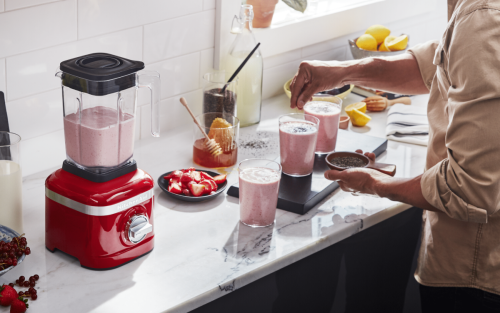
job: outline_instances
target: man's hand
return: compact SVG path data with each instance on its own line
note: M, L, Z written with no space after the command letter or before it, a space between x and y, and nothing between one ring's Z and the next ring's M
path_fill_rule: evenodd
M343 72L344 67L340 65L340 62L330 61L331 62L315 61L305 61L300 64L299 69L292 81L290 87L292 96L291 97L291 108L297 108L302 109L306 102L310 101L315 93L344 86L343 79Z
M324 175L326 179L337 181L341 189L347 192L366 194L381 196L378 192L378 187L382 184L387 183L392 177L372 169L360 168L354 168L342 171L333 170L327 171ZM375 160L375 154L367 152L368 153L363 154L372 160ZM359 153L363 153L363 150L355 150Z

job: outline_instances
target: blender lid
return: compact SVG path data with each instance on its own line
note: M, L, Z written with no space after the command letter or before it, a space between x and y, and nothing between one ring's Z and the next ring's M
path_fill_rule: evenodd
M64 72L84 79L96 81L105 81L110 80L128 75L144 69L144 63L140 61L134 61L117 56L105 53L93 53L64 61L60 63L60 70Z

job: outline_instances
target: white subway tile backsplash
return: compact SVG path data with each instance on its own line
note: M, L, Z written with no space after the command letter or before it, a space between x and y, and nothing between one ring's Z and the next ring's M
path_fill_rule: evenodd
M0 12L3 12L4 10L4 0L0 0Z
M214 47L215 25L215 9L185 16L178 18L147 25L144 26L144 62L149 63L156 62L163 59L166 59L201 50Z
M6 92L6 78L5 63L5 59L0 59L0 91L4 92L4 95Z
M160 121L162 136L168 135L175 131L176 132L182 129L189 129L194 126L192 119L187 111L179 101L180 97L184 97L188 103L195 116L201 114L202 108L202 90L201 89L166 99L161 101L160 108ZM141 109L141 139L143 139L151 137L150 126L151 128L150 111L151 113L150 106L143 106Z
M59 130L63 128L63 116L61 90L57 89L14 101L7 101L6 105L9 118L10 129L14 132L19 134L24 139L28 139Z
M59 0L5 0L5 9L6 11L23 8L52 2L61 1Z
M0 15L0 58L60 44L75 40L77 35L76 10L76 0L65 0L39 6L18 10L5 12Z
M264 59L264 69L272 68L273 67L288 63L292 61L300 59L302 55L302 51L301 49L298 49L290 51L281 54L265 58Z
M210 72L214 71L213 65L214 53L214 49L208 49L200 52L201 56L200 61L200 83L200 87L204 88L203 87L203 75ZM225 78L229 79L229 76Z
M302 48L302 57L307 60L311 55L315 55L323 52L330 51L338 47L347 46L348 42L348 39L353 39L364 33L363 32L359 32L361 33L352 34L340 37L330 40L313 45Z
M160 73L161 83L161 98L163 99L175 96L176 95L188 92L199 88L200 64L200 52L195 52L197 53L190 54L156 63L152 64L146 65L146 69L156 71Z
M54 75L59 66L60 62L79 56L95 52L106 52L134 60L142 60L142 28L139 27L123 31L117 32L58 46L18 55L7 59L7 69L8 99L11 100L28 96L56 88L60 85L60 81Z
M64 136L64 132L62 129L55 132L39 136L35 138L27 139L22 138L20 149L21 151L21 164L23 177L36 173L40 171L61 166L66 157Z
M314 55L308 56L310 57L305 58L305 60L310 60L329 61L334 60L338 61L342 61L346 60L346 55L347 47L340 47L335 49Z
M203 7L203 0L141 0L140 2L136 0L108 0L104 1L88 0L80 0L78 3L78 38L85 38L119 30L156 22L202 11ZM192 24L197 24L198 20L192 20Z
M204 0L203 3L203 10L208 10L215 9L216 7L216 1L214 0Z
M301 62L301 60L297 60L279 66L264 70L263 81L263 99L265 99L282 94L284 92L283 89L284 84L290 79L294 77Z

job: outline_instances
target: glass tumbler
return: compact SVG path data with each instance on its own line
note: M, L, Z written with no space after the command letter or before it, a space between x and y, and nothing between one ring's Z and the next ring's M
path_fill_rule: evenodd
M209 168L223 168L232 166L236 164L237 158L240 122L238 118L231 114L225 113L216 113L215 112L202 114L196 117L204 131L210 139L214 139L220 146L223 153L215 156L210 153L206 144L206 138L197 125L193 124L193 161L202 166Z
M339 126L339 123L342 106L342 100L337 97L329 97L329 101L312 101L307 103L304 107L304 112L309 115L316 117L320 122L318 133L316 148L316 154L326 154L335 150Z
M218 113L227 113L236 116L237 114L237 94L238 76L232 82L228 84L224 92L222 90L226 84L227 81L225 75L225 71L212 71L214 72L206 73L203 77L203 113L209 113L213 112Z
M239 175L239 192L240 214L240 221L247 226L256 227L264 227L272 225L275 219L281 175L281 168L280 164L274 161L263 159L248 159L241 162L238 167Z
M290 176L299 177L310 175L313 171L318 130L320 123L319 119L310 115L302 113L291 113L280 116L279 121L279 129L280 153L281 165L284 173Z
M20 147L21 137L15 133L0 131L0 224L8 227L19 233L23 233L22 200L22 175L20 163Z

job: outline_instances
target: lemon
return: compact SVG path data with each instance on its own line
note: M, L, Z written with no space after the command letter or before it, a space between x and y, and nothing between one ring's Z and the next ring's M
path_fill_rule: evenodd
M369 34L373 36L376 40L378 45L379 44L383 43L385 38L390 35L391 31L386 27L382 25L372 25L366 30L365 34Z
M353 110L356 109L364 113L366 112L366 103L364 102L356 102L358 103L353 103L347 106L346 105L345 111L348 116L351 117L352 113Z
M387 47L387 43L397 38L398 37L390 35L388 36L387 36L382 44L380 45L379 50L380 51L390 52L391 50L390 51Z
M390 41L386 42L386 45L389 50L393 51L397 51L404 50L407 46L408 42L408 38L407 35L402 35Z
M369 116L357 109L353 109L350 116L352 124L355 126L359 126L361 127L366 125L371 119L371 117Z
M368 34L364 34L358 38L356 42L356 45L360 48L365 50L376 51L377 51L377 42L374 37Z

